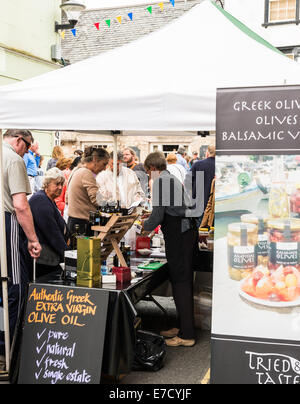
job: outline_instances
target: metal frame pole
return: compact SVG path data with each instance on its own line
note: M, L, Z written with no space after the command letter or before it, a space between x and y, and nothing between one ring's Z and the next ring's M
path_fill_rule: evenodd
M4 318L4 325L5 347L6 369L8 373L10 366L10 340L9 317L8 294L8 280L7 263L6 240L5 222L4 201L4 189L3 162L3 153L2 148L3 142L2 135L2 131L0 128L0 168L1 172L0 179L0 241L0 259L1 267L2 289L3 304Z
M114 145L113 152L113 192L114 202L117 202L117 146L118 136L119 135L115 134L113 136L113 147Z

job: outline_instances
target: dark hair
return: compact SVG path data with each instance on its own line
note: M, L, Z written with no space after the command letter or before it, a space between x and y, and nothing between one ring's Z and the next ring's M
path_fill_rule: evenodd
M76 155L80 156L80 158L83 154L83 151L78 149L79 150L75 150L74 153Z
M9 138L15 137L19 137L19 136L27 138L30 137L32 144L34 141L34 139L30 131L29 130L15 129L9 129L3 134L3 138L6 138L11 137Z
M119 161L123 161L123 152L121 151L117 151L117 160ZM114 152L111 152L110 155L110 159L113 159L114 157Z
M161 152L153 152L148 155L144 163L144 165L146 169L150 169L152 167L151 166L156 168L157 170L162 171L166 170L167 166L167 163L164 154Z
M70 170L73 170L76 166L77 168L77 166L81 161L81 157L79 156L75 158L74 159L71 164L70 166Z
M101 160L105 159L109 159L109 155L107 151L103 148L99 148L89 147L85 149L84 153L84 157L83 162L86 163L92 162L95 159Z

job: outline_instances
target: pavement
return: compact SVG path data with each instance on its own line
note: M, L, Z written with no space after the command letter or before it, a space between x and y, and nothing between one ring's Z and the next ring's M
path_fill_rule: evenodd
M119 384L209 384L210 356L210 331L197 329L197 335L196 344L192 347L166 347L167 351L163 368L157 372L132 372L121 380ZM139 316L142 320L141 329L157 333L163 330L169 329L175 327L176 313L174 302L172 297L154 297L164 308L167 312L167 318L163 313L153 302L140 302L136 307Z

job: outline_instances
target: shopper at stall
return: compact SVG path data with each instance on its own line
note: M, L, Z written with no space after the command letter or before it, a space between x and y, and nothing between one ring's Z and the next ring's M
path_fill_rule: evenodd
M38 258L41 251L41 247L34 228L34 224L31 211L27 199L27 195L31 194L31 190L23 158L24 155L29 149L34 140L30 131L26 130L16 130L10 129L5 132L3 136L3 170L4 202L7 258L8 280L8 293L10 336L12 339L14 332L16 323L18 318L22 300L24 296L29 277L28 268L29 253L33 258ZM0 332L0 371L3 364L3 356L5 352L4 345L4 335ZM2 286L0 291L1 303L2 301Z
M167 170L173 175L183 184L187 173L183 166L179 164L177 164L177 158L175 154L174 153L170 153L167 157Z
M99 187L96 181L97 174L106 169L109 159L109 154L104 148L93 148L91 147L86 149L84 153L82 166L75 168L70 175L68 183L66 203L68 204L68 212L69 216L68 221L68 227L72 235L75 233L75 225L79 225L81 235L82 234L86 234L90 211L96 212L97 206L97 200L96 198Z
M178 164L182 165L185 170L188 171L189 169L188 164L185 158L186 156L186 151L184 147L182 146L180 146L177 151L177 164Z
M209 145L207 150L208 156L206 159L196 162L192 167L192 172L193 194L193 199L198 200L200 197L200 192L204 192L204 209L205 211L210 196L211 190L212 182L215 176L215 145ZM199 188L197 180L197 172L204 172L204 190L203 186Z
M106 203L120 201L120 206L128 209L132 204L138 202L143 205L146 201L146 196L142 189L137 176L134 171L126 167L123 163L123 152L117 152L117 189L116 200L114 197L114 185L113 170L114 166L113 161L113 152L111 152L107 169L98 174L97 178L97 182L99 185L99 190L97 196L98 205L102 205Z
M65 206L66 208L66 202L65 200L66 196L67 184L69 177L71 173L70 167L72 163L72 159L70 158L63 158L57 161L56 167L63 172L65 178L65 182L61 193L60 196L55 199L55 202L62 216L64 216Z
M42 182L44 174L44 169L43 171L42 165L44 158L44 156L40 156L39 163L37 171L37 176L35 177L34 188L34 192L38 192L42 187Z
M159 152L154 152L147 156L144 165L150 176L153 172L160 175L153 183L153 210L149 219L144 222L143 226L146 231L153 231L160 224L164 236L166 253L168 263L169 275L172 286L174 299L178 316L178 327L161 333L164 337L171 337L165 341L168 346L193 346L195 342L194 311L193 292L193 273L192 264L197 235L194 219L187 217L187 210L184 199L184 190L182 184L172 175L166 170L167 166L165 158L163 154Z
M128 147L123 150L123 162L128 165L126 167L133 170L137 165L136 158L136 154L133 149L132 149Z
M38 169L40 160L40 156L38 152L38 148L39 148L38 142L34 142L29 149L27 153L26 152L23 158L23 160L24 160L28 176L32 192L32 195L35 191L35 181L38 174Z
M55 167L58 160L64 157L64 154L62 148L59 146L55 146L53 149L52 154L52 158L48 161L47 166L47 170L51 169L51 168Z
M37 260L36 271L36 276L39 277L61 269L59 264L64 261L64 251L68 249L67 242L69 235L67 231L67 226L56 205L55 201L60 195L63 189L65 182L65 177L63 172L57 168L52 168L45 173L42 189L31 197L29 202L34 221L36 232L42 247L42 251L40 256Z
M198 160L199 162L198 152L196 151L195 150L192 154L192 159L190 163L190 164L192 168L193 164L197 162Z

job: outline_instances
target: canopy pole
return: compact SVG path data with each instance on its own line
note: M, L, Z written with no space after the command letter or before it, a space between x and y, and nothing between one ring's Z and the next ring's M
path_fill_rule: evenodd
M5 219L4 205L4 201L3 162L3 153L2 148L3 142L2 135L2 131L0 128L0 167L1 171L0 180L0 235L1 239L0 246L0 262L1 266L2 288L3 305L4 319L4 328L5 346L5 350L6 370L8 373L10 366L10 340L9 317L8 294L8 280L7 263L6 242Z
M117 202L117 161L118 163L117 154L117 148L118 136L115 132L113 135L113 194L114 202Z

